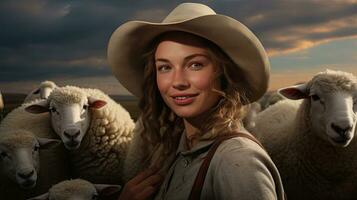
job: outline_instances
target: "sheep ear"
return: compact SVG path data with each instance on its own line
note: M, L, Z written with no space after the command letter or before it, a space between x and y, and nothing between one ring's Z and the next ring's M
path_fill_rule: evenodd
M120 191L122 187L120 185L116 185L100 184L94 184L95 187L100 197L101 196L109 196L119 192Z
M46 149L51 148L61 143L62 141L57 139L41 138L37 138L38 143L39 142L41 149Z
M33 93L34 94L39 94L40 92L40 88L36 89Z
M107 102L93 97L88 97L88 101L89 105L90 108L97 109L101 108L107 104Z
M44 193L44 194L34 197L33 197L29 199L26 200L49 200L49 194L48 193Z
M283 96L289 99L295 100L307 98L309 97L307 92L307 88L306 83L298 85L297 85L284 88L278 90L278 93Z
M25 110L30 113L37 114L48 112L49 112L48 105L48 101L46 100L41 100L37 102L26 107Z

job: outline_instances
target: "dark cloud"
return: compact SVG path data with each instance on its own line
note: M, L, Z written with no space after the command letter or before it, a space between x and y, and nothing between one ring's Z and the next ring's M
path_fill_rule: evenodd
M47 78L65 75L78 76L107 75L111 73L106 62L106 48L110 35L120 24L132 19L155 21L159 21L165 16L181 1L155 1L151 0L133 1L114 0L110 1L97 1L91 0L73 1L59 0L55 1L47 0L3 0L0 4L0 81L31 79L41 80ZM210 6L219 13L231 16L243 22L259 37L267 49L274 53L278 53L305 48L306 44L313 45L322 41L344 37L357 36L357 23L355 19L357 15L357 4L352 1L333 0L329 1L293 0L289 1L285 0L233 0L210 1L200 1ZM343 23L350 19L349 23ZM310 29L315 31L309 32Z

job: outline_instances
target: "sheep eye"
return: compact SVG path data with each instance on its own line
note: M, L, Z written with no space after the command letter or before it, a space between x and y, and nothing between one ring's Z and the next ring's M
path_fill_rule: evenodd
M93 194L92 196L92 200L97 200L98 198L98 194Z
M8 157L8 154L5 152L1 152L0 155L1 159L2 158Z
M312 100L315 101L320 100L320 97L317 95L311 95Z
M88 105L83 105L83 109L86 110L88 107Z
M34 150L35 152L39 150L39 146L37 144L35 147L34 145Z
M51 111L53 113L57 111L55 107L50 107L49 111L50 109L50 113Z

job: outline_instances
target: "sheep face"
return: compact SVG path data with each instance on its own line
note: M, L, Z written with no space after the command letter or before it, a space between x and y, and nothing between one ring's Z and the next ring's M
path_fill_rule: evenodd
M348 145L352 140L354 136L355 129L356 123L356 106L354 106L354 99L353 95L348 92L338 91L340 92L327 93L321 94L323 93L318 94L314 91L310 96L311 106L310 110L311 122L311 126L314 132L318 133L321 138L326 138L331 144L344 147Z
M91 114L90 109L99 109L105 105L107 105L105 101L97 99L93 97L84 97L82 98L76 98L75 97L76 101L64 103L53 99L48 99L39 101L25 108L26 111L35 114L50 112L52 128L60 137L63 142L65 147L70 150L74 150L79 148L80 144L90 125L91 119ZM67 98L62 96L61 96L61 98Z
M33 137L27 137L9 136L2 139L0 143L0 166L2 174L7 176L11 180L15 182L22 188L27 189L32 188L36 185L37 177L37 173L39 169L39 144L37 140Z
M54 139L38 138L34 137L31 133L21 130L17 130L9 133L9 135L6 135L0 139L0 173L16 183L23 189L28 189L33 188L36 184L37 179L37 175L39 171L39 148L47 148L59 143L61 141Z
M311 129L315 133L321 138L329 142L334 146L345 147L349 145L353 138L355 133L357 117L357 86L356 79L348 75L348 77L344 74L338 76L330 71L323 73L316 76L308 83L281 89L279 92L286 97L292 99L298 99L305 98L307 102L306 105L307 112L309 116Z
M58 88L58 87L53 90L48 98L41 101L34 102L24 109L31 113L37 114L39 113L50 112L52 127L56 133L60 136L63 142L65 147L70 150L75 150L79 147L90 125L91 119L91 110L95 109L99 109L105 105L107 105L105 101L89 96L84 91L80 89L75 87L68 86L66 87Z
M81 179L76 179L72 180L69 180L61 182L57 184L50 188L49 192L39 196L27 200L86 200L95 200L99 198L97 197L102 197L109 196L116 193L120 191L121 187L117 185L93 184L85 180Z
M91 117L89 110L89 105L87 98L77 103L64 104L55 102L51 100L49 108L51 115L51 120L52 126L55 131L61 138L66 148L70 150L77 149L80 145L82 140L90 125Z

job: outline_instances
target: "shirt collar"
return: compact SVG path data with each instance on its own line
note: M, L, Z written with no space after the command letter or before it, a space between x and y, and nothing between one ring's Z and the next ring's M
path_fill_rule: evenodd
M182 132L180 140L176 153L176 156L181 153L183 155L187 155L192 154L207 148L211 146L215 140L214 139L206 140L199 140L195 146L191 149L189 149L187 144L186 135L185 131ZM246 129L242 126L241 126L239 130L240 132L244 132L247 133Z
M181 153L183 155L187 155L192 154L208 147L211 146L214 141L214 139L208 140L199 140L195 146L191 149L189 149L187 143L186 138L186 134L184 130L183 133L181 135L180 141L177 149L176 154L177 155Z

